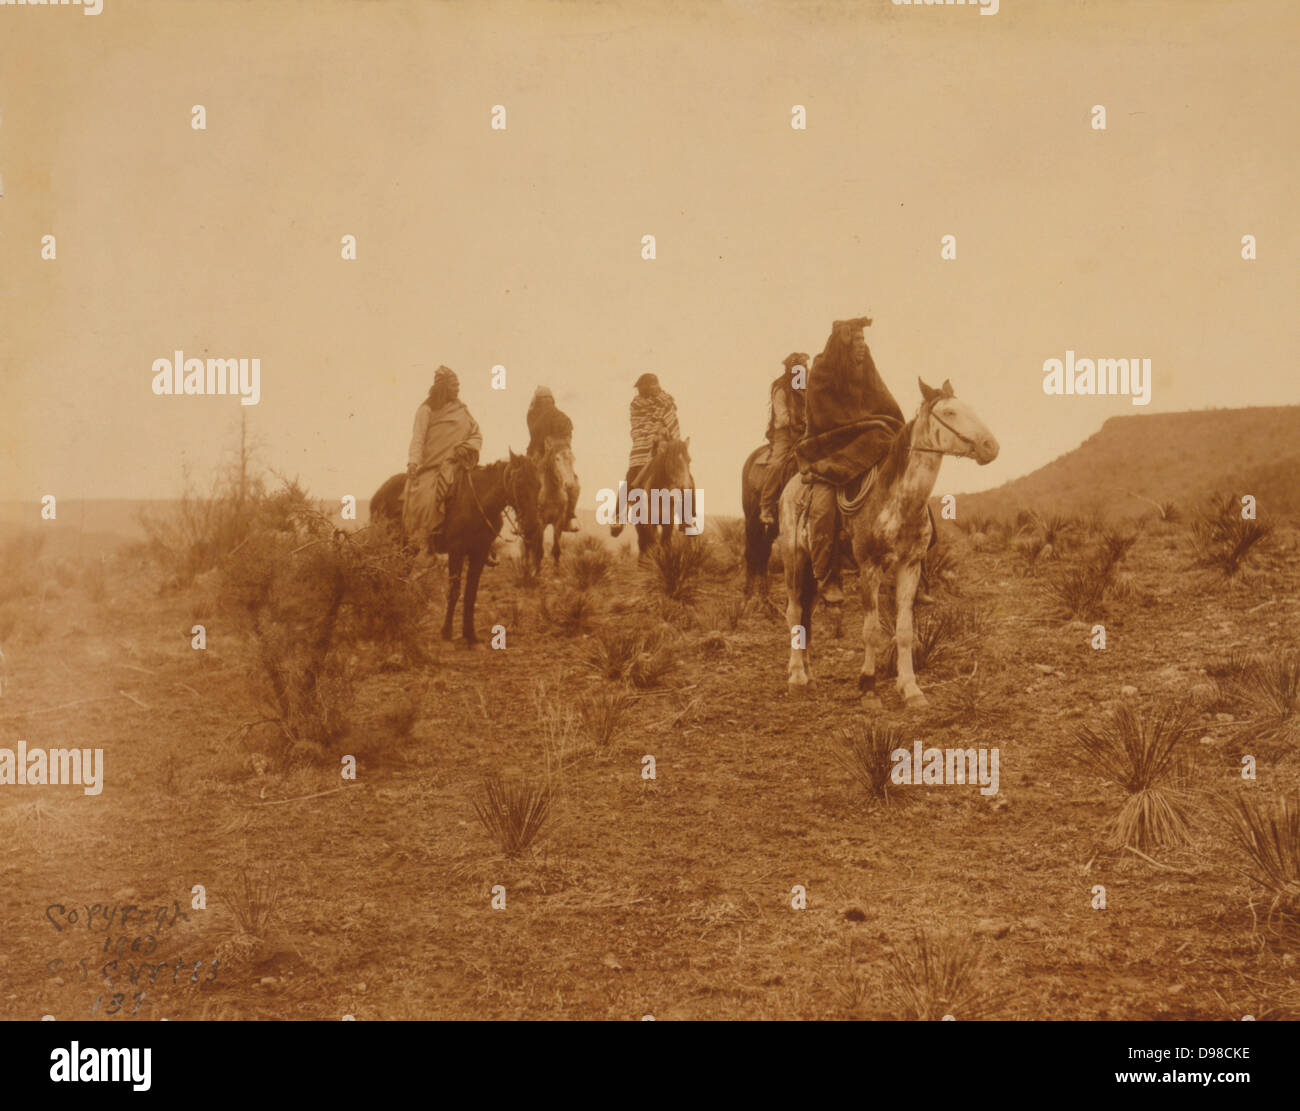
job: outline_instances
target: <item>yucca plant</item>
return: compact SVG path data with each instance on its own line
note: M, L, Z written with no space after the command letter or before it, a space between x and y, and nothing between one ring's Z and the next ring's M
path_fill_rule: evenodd
M1128 792L1108 840L1114 850L1130 846L1139 851L1186 844L1192 802L1180 783L1184 777L1180 750L1194 724L1187 707L1158 709L1146 717L1124 702L1114 712L1112 718L1096 729L1086 725L1074 733L1080 749L1074 758L1092 771Z
M1269 913L1271 918L1280 915L1289 919L1300 917L1300 799L1284 799L1272 806L1260 802L1250 795L1238 795L1231 808L1235 838L1248 857L1252 868L1245 873L1272 896Z
M909 949L892 953L889 958L893 973L889 981L890 1000L901 1018L925 1021L942 1020L947 1014L960 1021L990 1016L999 999L981 985L982 960L978 947L972 938L951 933L928 934L925 930L918 930Z
M961 619L958 609L940 606L925 609L914 613L912 658L914 671L919 672L932 667L951 651L962 637ZM877 665L877 674L886 677L897 676L897 647L893 627L888 631L889 639Z
M887 806L902 798L891 779L893 766L892 753L906 745L902 735L897 729L872 721L860 722L837 732L837 743L833 751L834 757L864 790L870 798Z
M1267 660L1257 659L1245 669L1243 677L1247 688L1259 696L1273 717L1283 720L1289 719L1300 710L1300 652L1292 651Z
M497 774L484 777L480 796L472 801L476 816L506 856L515 857L527 849L540 834L550 818L552 797L550 787L544 784L538 785L506 783Z
M926 582L931 590L943 587L953 594L959 593L958 564L955 554L949 544L941 542L936 544L927 552L922 561L922 573Z
M601 539L591 536L585 536L579 539L568 562L569 568L575 583L580 590L588 590L604 580L614 564L613 554Z
M1214 501L1191 525L1192 542L1198 565L1218 569L1227 579L1235 576L1256 549L1263 546L1273 531L1272 526L1255 520L1242 518L1240 506L1234 497L1228 496Z
M597 609L590 595L584 590L561 589L553 594L543 594L539 604L539 612L544 621L565 636L573 637L585 632L589 627Z
M242 869L229 890L215 892L217 899L228 907L234 916L239 933L251 938L264 939L277 912L280 900L278 876L270 870L254 870Z
M1214 695L1207 700L1207 709L1213 711L1234 709L1241 706L1249 696L1248 677L1259 662L1252 654L1233 649L1225 656L1208 664L1205 670L1214 686Z
M1099 776L1123 788L1128 794L1109 837L1110 846L1117 849L1131 847L1140 850L1186 844L1192 803L1182 784L1186 777L1180 749L1192 729L1193 719L1187 707L1164 708L1144 717L1127 704L1120 704L1108 721L1095 730L1087 725L1074 733L1080 749L1074 759Z
M669 541L655 544L647 553L646 582L652 591L676 602L689 603L693 600L700 586L700 581L708 569L711 557L709 545L702 536L679 536L674 533Z
M597 751L607 751L613 747L623 722L635 699L624 690L610 689L587 695L580 701L579 708L584 730Z

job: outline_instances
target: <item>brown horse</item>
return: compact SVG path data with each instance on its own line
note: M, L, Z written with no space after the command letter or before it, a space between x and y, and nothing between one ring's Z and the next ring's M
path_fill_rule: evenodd
M698 498L690 468L689 438L683 440L670 440L660 445L650 461L627 487L630 517L634 491L642 491L644 503L659 521L650 523L635 522L639 554L645 554L660 538L665 545L669 543L674 525L672 511L674 502L684 510L689 492L692 519L698 523L699 517ZM621 533L626 522L611 526L611 536L618 537ZM687 515L684 511L679 526L684 533L691 522L684 519Z
M545 531L548 526L552 529L552 557L557 567L560 559L561 535L568 523L570 506L576 506L580 491L579 481L575 473L573 451L566 441L555 441L548 437L545 453L540 462L542 478L539 506L539 526L535 535L529 538L526 555L534 573L540 570L543 554Z
M479 643L474 626L474 610L480 576L492 544L502 529L505 508L514 508L526 544L539 532L538 503L541 481L535 462L511 452L508 459L460 472L447 498L442 531L435 537L404 537L401 521L406 475L397 473L384 483L371 499L371 522L388 527L407 541L427 545L428 552L445 552L448 556L448 591L446 611L441 633L443 639L451 640L454 616L460 593L463 564L468 560L462 626L467 648Z
M765 444L749 454L742 469L742 508L745 525L745 545L746 579L744 593L748 598L756 589L761 597L766 597L768 590L767 574L771 551L777 530L761 522L761 496L769 463L770 445ZM787 460L783 484L793 475L797 462L792 452Z

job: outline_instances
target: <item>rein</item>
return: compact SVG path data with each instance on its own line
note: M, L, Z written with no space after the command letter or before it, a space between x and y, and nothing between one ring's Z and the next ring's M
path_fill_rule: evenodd
M494 535L499 533L501 526L494 526L482 506L473 482L473 468L466 472L466 482L470 489L473 500L483 521ZM507 484L503 474L503 486ZM508 485L505 492L509 495Z

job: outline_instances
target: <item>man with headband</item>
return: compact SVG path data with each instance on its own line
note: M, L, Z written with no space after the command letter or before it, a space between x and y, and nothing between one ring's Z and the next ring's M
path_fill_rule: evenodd
M407 479L403 524L408 537L428 538L438 532L443 522L445 499L454 481L457 467L472 468L477 462L482 443L482 436L478 425L458 396L459 384L456 374L444 365L436 370L433 385L417 410L408 454Z

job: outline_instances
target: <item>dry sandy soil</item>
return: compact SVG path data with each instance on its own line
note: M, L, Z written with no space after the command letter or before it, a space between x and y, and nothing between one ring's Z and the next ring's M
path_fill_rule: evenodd
M352 711L358 780L344 782L336 765L277 771L238 726L257 717L246 646L222 617L212 582L164 590L164 575L125 553L107 559L104 581L66 562L41 561L34 590L8 589L0 614L7 683L0 704L0 745L103 747L108 782L95 798L74 787L10 788L0 793L0 1018L203 1018L908 1018L893 961L915 962L915 930L967 937L980 958L972 1014L1031 1019L1300 1018L1295 944L1274 936L1263 919L1268 904L1230 840L1222 800L1237 791L1294 796L1300 783L1295 741L1268 737L1260 704L1218 705L1207 670L1234 651L1274 653L1300 644L1300 533L1286 527L1236 581L1193 569L1187 527L1149 519L1125 562L1125 599L1103 603L1107 648L1090 648L1091 623L1060 617L1046 589L1067 560L1031 568L1004 542L976 540L945 524L956 572L934 604L975 614L981 630L919 672L931 707L907 712L883 682L884 717L910 743L998 747L1002 789L991 799L972 786L909 787L895 806L874 805L834 757L837 732L857 720L860 608L850 587L842 640L813 627L817 683L806 701L785 693L788 634L776 610L754 602L737 614L740 568L725 546L692 607L662 609L626 550L590 594L590 614L570 636L552 620L568 571L546 568L539 590L522 591L508 562L485 575L478 626L507 625L507 649L470 651L435 639L440 611L427 619L428 666L370 666ZM1191 844L1147 859L1103 847L1123 793L1070 759L1074 732L1126 697L1147 709L1166 698L1195 704L1196 816ZM610 745L599 749L570 710L580 696L612 685L587 666L597 627L646 618L670 617L676 665L659 689L628 689L635 703ZM484 775L552 782L553 821L522 856L505 858L472 809ZM274 887L275 910L250 938L232 911L245 878ZM415 699L414 726L384 716L400 691ZM1258 757L1258 782L1242 782L1240 754ZM190 648L194 621L207 622L207 650ZM206 910L191 908L194 885L206 888ZM655 756L657 779L642 779L644 755ZM794 885L807 889L806 910L791 906ZM492 909L493 885L505 888L506 909ZM1093 909L1094 885L1105 885L1106 909Z

